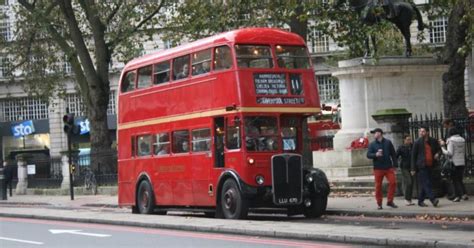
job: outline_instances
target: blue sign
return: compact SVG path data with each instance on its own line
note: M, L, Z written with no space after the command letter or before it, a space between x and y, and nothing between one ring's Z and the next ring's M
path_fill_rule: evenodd
M14 137L21 137L32 134L35 132L35 127L34 129L33 121L29 120L15 125L10 126Z
M90 129L90 123L88 119L76 119L76 125L78 125L80 129L80 135L83 135L89 133Z

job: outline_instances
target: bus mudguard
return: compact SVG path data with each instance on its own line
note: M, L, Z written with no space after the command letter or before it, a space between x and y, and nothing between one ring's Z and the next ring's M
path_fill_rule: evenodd
M139 174L135 183L135 198L136 196L139 185L141 181L146 180L152 185L152 192L153 190L153 183L150 176L145 172L143 172Z
M245 196L249 196L254 195L257 193L257 188L253 187L252 187L244 182L237 173L233 170L224 170L219 177L218 182L218 195L220 195L220 193L222 186L227 179L230 178L234 179L238 185L239 189Z
M329 195L330 191L330 187L329 182L324 172L321 170L317 168L310 168L312 169L305 170L304 173L304 179L305 177L304 183L308 185L309 183L308 188L311 194L314 194L319 195L325 197ZM310 176L312 177L312 181L310 184L306 178Z

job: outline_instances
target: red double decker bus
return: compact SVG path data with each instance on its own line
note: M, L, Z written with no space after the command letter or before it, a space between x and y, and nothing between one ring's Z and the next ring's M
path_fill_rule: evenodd
M307 117L320 111L318 91L308 52L303 39L296 35L282 30L267 28L248 28L224 33L171 49L147 55L129 62L122 71L118 101L118 170L119 202L120 206L131 206L134 213L165 213L170 210L183 207L226 218L245 218L250 208L287 208L289 214L304 214L311 217L318 217L325 211L329 192L329 184L323 172L312 168L303 168L303 127Z

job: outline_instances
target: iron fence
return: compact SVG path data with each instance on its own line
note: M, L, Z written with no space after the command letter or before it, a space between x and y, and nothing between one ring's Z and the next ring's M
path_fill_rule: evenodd
M94 167L94 173L98 186L112 186L117 185L117 155L116 151L112 151L112 152L78 155L72 158L72 161L76 169L73 174L74 182L74 186L82 187L84 184L84 173L87 168L91 168L91 161L97 161L97 166ZM36 156L29 156L27 159L27 165L35 165L35 173L28 176L28 188L60 188L63 179L62 172L63 165L61 156L55 157L44 156L40 157ZM13 168L14 176L14 182L17 182L17 161L13 160L10 160L10 164Z
M98 186L108 186L117 185L117 154L115 150L110 152L106 152L80 155L75 158L76 169L74 173L75 186L84 186L85 178L86 171L90 168L94 173L94 175ZM92 162L96 162L96 166L92 166Z
M422 115L416 115L409 119L408 125L407 129L408 129L414 141L419 137L419 129L422 127L428 127L429 129L430 136L436 139L445 139L447 135L448 130L443 125L443 121L444 119L442 114L426 114ZM473 145L474 141L474 118L470 117L466 118L453 118L454 127L461 131L462 135L466 139L465 147L466 145L465 168L465 175L472 176L474 172L473 170L474 164L474 149Z

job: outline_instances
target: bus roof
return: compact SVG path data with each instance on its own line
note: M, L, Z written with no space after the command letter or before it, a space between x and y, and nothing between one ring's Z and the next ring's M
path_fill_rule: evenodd
M305 45L304 39L298 35L284 30L273 28L244 28L218 34L210 37L205 38L183 45L170 49L158 51L132 60L126 64L125 69L130 69L138 67L153 61L170 58L194 52L206 47L213 45L229 43L254 44L256 45L261 44L273 44L277 40L279 44L288 45Z

